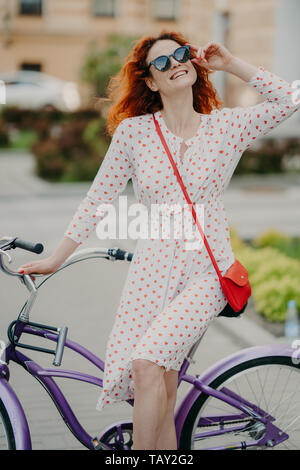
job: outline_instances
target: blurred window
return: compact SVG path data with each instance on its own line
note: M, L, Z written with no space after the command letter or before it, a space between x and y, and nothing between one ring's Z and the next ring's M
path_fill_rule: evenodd
M21 70L32 71L36 71L41 72L41 64L39 63L25 63L25 62L21 64Z
M36 15L41 16L42 14L42 0L20 0L19 3L19 7L20 5L19 11L21 15Z
M92 11L95 16L116 16L116 0L94 0L93 4L93 8Z
M152 0L152 13L154 18L158 20L177 20L179 15L179 0Z

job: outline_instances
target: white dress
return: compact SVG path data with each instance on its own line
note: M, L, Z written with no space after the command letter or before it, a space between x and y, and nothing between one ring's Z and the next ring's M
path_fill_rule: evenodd
M168 370L179 370L192 345L198 340L210 323L226 305L226 300L210 258L204 245L199 249L186 249L186 238L173 235L168 238L156 236L138 239L134 254L122 292L114 323L107 342L102 393L96 406L99 411L108 404L134 398L134 383L132 379L132 360L137 359L146 359ZM243 153L256 138L267 133L294 113L300 106L300 100L295 97L295 87L260 66L254 76L246 83L267 99L255 106L215 109L209 114L203 114L199 129L193 137L185 141L187 149L181 162L179 151L183 139L174 135L166 126L160 111L155 114L192 202L204 205L204 223L202 227L220 270L224 274L234 261L226 215L223 200L223 194ZM82 244L106 212L95 213L99 204L110 203L118 197L131 177L137 202L150 209L151 204L166 204L168 217L174 218L173 204L186 205L186 200L170 162L156 131L152 115L147 114L124 119L116 129L105 157L86 196L82 201L63 235ZM202 240L197 227L193 222L195 240Z

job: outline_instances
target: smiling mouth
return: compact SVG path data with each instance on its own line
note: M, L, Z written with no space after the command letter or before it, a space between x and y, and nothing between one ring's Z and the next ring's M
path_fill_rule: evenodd
M174 80L179 77L187 74L189 72L185 70L184 70L180 72L176 72L176 74L175 74L172 76L171 76L170 80ZM176 76L175 77L175 78L172 77Z

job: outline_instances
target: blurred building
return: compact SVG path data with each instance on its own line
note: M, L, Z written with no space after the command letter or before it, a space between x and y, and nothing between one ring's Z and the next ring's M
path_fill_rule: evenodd
M79 70L89 42L94 39L100 44L104 44L107 34L113 32L141 35L159 33L162 28L174 29L184 33L191 42L202 45L212 40L221 42L235 55L255 65L262 65L290 82L300 78L300 63L299 54L300 32L298 25L300 18L300 0L54 0L0 0L0 51L1 55L0 72L16 69L38 70L64 79L78 82ZM248 106L259 101L256 93L235 76L221 72L215 72L212 80L220 96L227 106L243 105ZM87 96L88 88L83 84L79 84L83 96ZM300 120L296 112L294 120Z

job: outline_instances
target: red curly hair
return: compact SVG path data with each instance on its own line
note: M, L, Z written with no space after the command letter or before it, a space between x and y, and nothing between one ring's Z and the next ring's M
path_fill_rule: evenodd
M146 36L138 40L131 52L128 55L124 64L119 73L111 77L107 88L107 97L113 103L109 110L107 117L106 130L111 137L117 127L125 118L152 113L162 109L162 103L159 92L154 92L149 89L144 80L148 73L146 59L149 51L155 42L166 39L174 40L181 45L189 43L180 32L162 30L158 37ZM208 77L211 72L193 62L195 68L197 73L197 79L193 86L193 104L195 111L204 114L209 114L213 108L219 109L223 103L219 98ZM191 48L191 58L196 57L196 55Z

